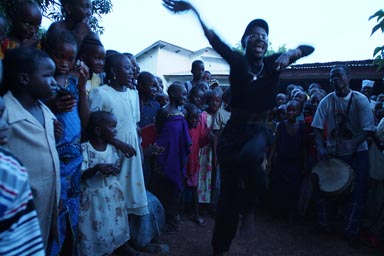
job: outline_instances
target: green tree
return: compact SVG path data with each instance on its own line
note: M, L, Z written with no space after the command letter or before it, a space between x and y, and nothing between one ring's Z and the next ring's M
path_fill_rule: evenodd
M112 10L112 0L92 0L92 12L93 14L90 20L90 25L93 30L101 34L105 29L99 24L102 19L102 15L109 14ZM57 21L63 18L63 13L61 4L62 0L34 0L41 6L43 16L53 21ZM2 13L6 13L12 9L14 5L23 0L0 0L0 10Z
M373 28L371 34L372 35L373 34L380 29L383 34L384 32L384 11L382 10L380 10L376 12L376 13L369 17L369 20L376 18L377 23ZM378 66L378 70L380 70L384 68L384 45L376 47L373 53L374 60L373 64L377 64Z

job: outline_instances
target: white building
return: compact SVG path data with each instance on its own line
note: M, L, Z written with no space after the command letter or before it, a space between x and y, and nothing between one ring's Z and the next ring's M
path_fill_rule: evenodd
M205 70L210 71L213 77L219 81L221 86L228 86L229 84L228 78L229 70L229 66L225 60L216 52L212 48L208 47L196 51L192 51L163 41L157 41L137 54L136 57L138 63L142 71L147 71L162 78L165 88L174 81L179 81L183 82L192 79L191 69L191 65L193 61L198 59L203 61L205 65Z

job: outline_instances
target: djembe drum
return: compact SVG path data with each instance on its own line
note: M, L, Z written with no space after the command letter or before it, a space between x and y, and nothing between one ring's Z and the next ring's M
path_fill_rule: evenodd
M328 197L336 199L352 191L353 187L354 176L354 172L350 165L343 161L335 158L332 158L327 161L320 161L313 167L312 171L312 175L318 175L319 186L320 190Z

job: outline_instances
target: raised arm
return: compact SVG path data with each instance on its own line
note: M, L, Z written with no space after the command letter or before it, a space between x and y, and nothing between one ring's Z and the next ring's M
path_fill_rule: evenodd
M288 50L288 51L280 55L280 57L276 59L275 64L276 70L280 70L285 68L297 60L301 58L309 55L314 51L314 47L307 45L301 45L294 49Z
M196 9L191 3L184 1L167 0L163 0L163 6L164 6L169 10L175 13L179 13L184 12L191 10L197 17L202 27L205 34L205 35L210 42L214 34L212 30L207 27L205 23L201 18L199 13Z

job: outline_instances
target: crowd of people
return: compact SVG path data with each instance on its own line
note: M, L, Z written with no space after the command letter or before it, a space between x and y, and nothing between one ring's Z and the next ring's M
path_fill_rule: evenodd
M197 17L210 44L229 63L231 87L223 88L205 67L203 61L195 60L191 65L192 80L177 81L164 88L160 77L147 71L141 71L134 55L104 48L99 36L87 25L91 14L91 0L61 0L65 19L52 23L42 38L37 35L42 17L39 5L32 0L17 1L0 17L2 78L0 105L0 227L0 255L137 255L141 252L166 253L170 248L161 242L160 235L179 233L181 219L188 219L200 227L206 226L206 217L211 216L215 219L212 241L213 255L224 255L229 249L239 226L245 236L253 236L254 214L263 207L272 216L285 218L289 221L312 218L320 232L339 232L334 222L344 217L343 233L351 246L358 245L362 237L373 246L384 241L384 219L383 172L380 167L383 162L384 126L383 95L371 95L374 81L363 80L361 92L351 90L349 86L351 75L347 66L335 66L330 71L330 83L335 91L327 92L316 82L307 88L297 85L288 85L285 91L278 92L280 73L293 62L312 53L314 48L305 44L288 51L267 56L269 27L266 21L257 18L249 23L241 40L244 54L233 50L205 25L196 9L187 1L163 0L164 7L176 13L191 10ZM321 164L330 170L334 160L348 171L349 182L341 189L326 192L321 174L312 171Z

